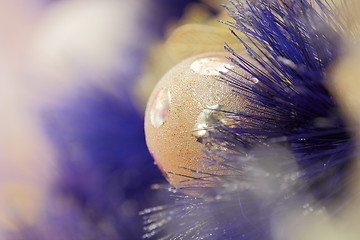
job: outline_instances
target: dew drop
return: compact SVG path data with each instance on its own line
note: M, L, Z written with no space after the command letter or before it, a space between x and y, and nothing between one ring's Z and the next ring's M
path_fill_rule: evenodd
M208 135L208 131L215 125L215 120L219 116L215 116L220 113L222 113L215 110L223 108L223 106L217 104L209 107L205 109L199 114L195 125L193 129L193 135L198 138L205 137L209 136Z
M171 96L169 91L163 88L156 95L153 101L150 111L150 120L153 126L157 128L159 128L165 121L168 115L169 111L169 107L171 100Z
M216 104L205 109L198 115L196 123L193 129L193 134L191 135L195 136L201 143L201 139L209 136L209 132L214 129L217 125L219 121L223 124L229 125L231 127L237 127L231 123L236 122L228 117L232 114L230 114L228 109L229 108L224 105L222 105Z
M201 75L208 75L217 76L221 75L221 71L225 73L229 71L229 69L232 69L233 67L232 65L226 62L222 59L214 57L210 57L212 58L202 58L195 61L191 64L190 68L197 73Z
M257 84L259 81L259 79L254 77L250 79L250 83L253 84Z

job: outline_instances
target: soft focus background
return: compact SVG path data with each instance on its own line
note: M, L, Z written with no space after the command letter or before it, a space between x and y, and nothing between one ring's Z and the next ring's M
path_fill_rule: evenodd
M147 151L143 130L143 113L146 95L137 89L142 85L139 79L147 78L145 61L149 56L150 47L161 41L168 33L174 24L183 14L188 3L196 1L178 0L31 0L0 0L0 173L0 239L53 239L140 239L142 235L142 220L138 213L142 209L156 205L153 201L150 184L164 182L163 178Z
M165 182L146 148L143 126L143 116L146 100L153 87L163 74L175 64L189 56L208 51L224 51L223 47L225 40L237 51L244 51L225 26L216 21L228 18L219 6L224 0L0 0L0 207L0 239L21 240L43 240L140 239L143 234L142 218L138 213L143 209L165 203L166 199L159 199L151 189L151 184ZM357 239L358 201L353 202L344 218L337 221L324 223L315 219L305 220L304 228L298 228L305 236L300 235L300 239L321 239L327 232L326 239L338 239L350 228L355 231L348 239ZM350 115L358 104L357 98L359 87L354 88L354 81L349 77L349 83L337 81L335 87L341 99L346 100L348 90L352 90L354 98L343 102ZM352 68L341 67L346 73L339 72L339 76L355 76L360 54L358 50L347 66ZM335 227L340 222L347 226L338 231ZM357 197L359 184L355 184L355 192ZM354 125L359 125L359 116Z

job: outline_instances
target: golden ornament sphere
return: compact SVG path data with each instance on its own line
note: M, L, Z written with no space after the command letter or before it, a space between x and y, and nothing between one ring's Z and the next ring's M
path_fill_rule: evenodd
M221 77L220 71L228 74L234 76L236 72L245 77L241 81L252 81L252 84L257 83L250 75L240 68L229 61L226 57L231 55L224 53L206 53L185 60L174 67L158 82L149 99L145 114L145 128L146 140L149 150L153 157L156 164L170 183L175 186L192 177L202 177L195 172L204 169L203 160L205 147L199 140L200 137L206 134L207 121L211 121L211 117L212 109L227 109L237 111L249 111L245 109L249 102L244 96L234 92L235 88L222 81L216 80Z

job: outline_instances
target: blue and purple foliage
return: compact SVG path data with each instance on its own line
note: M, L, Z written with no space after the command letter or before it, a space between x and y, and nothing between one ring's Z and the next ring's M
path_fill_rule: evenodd
M259 116L248 116L254 121L260 122L254 127L250 128L254 136L268 136L272 138L278 138L285 137L283 142L289 144L301 168L305 170L304 180L307 186L313 189L316 196L321 199L336 195L341 189L334 189L345 176L349 160L352 158L353 144L339 108L334 98L329 92L326 85L326 70L338 57L341 52L341 27L333 24L335 16L319 1L317 2L327 15L327 18L314 10L308 1L289 1L285 4L277 1L270 3L259 1L256 5L248 4L248 9L242 10L235 6L239 15L235 17L236 22L230 26L245 33L264 56L260 56L255 50L250 48L240 39L253 57L260 65L261 69L252 65L242 57L232 51L230 47L225 47L234 54L233 62L248 71L251 75L259 80L260 86L247 86L233 78L225 77L239 91L246 92L253 103L265 109L253 109ZM236 135L243 136L242 129L234 129Z
M138 215L138 211L148 205L151 200L151 194L147 191L152 183L156 181L161 181L161 175L154 165L146 148L143 130L143 119L130 100L125 102L119 102L117 98L101 91L92 91L72 102L71 106L66 106L51 116L50 128L57 137L57 145L62 146L59 155L61 173L58 188L59 197L70 200L80 212L81 216L89 227L86 231L79 231L79 236L91 234L96 239L102 238L107 239L136 239L141 231L141 220ZM110 233L100 227L104 221L112 229ZM90 238L83 236L83 240Z

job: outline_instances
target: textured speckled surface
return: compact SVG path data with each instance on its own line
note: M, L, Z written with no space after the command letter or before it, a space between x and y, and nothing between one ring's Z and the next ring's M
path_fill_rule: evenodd
M232 88L227 84L216 79L214 75L200 74L191 69L191 65L201 59L217 58L227 64L232 64L224 57L229 55L222 53L206 53L186 60L176 66L164 76L155 88L149 100L145 116L145 127L147 144L151 153L156 156L156 162L161 169L165 172L172 172L185 175L194 176L194 173L180 167L185 167L196 171L205 168L202 164L204 147L193 135L194 128L199 114L205 109L215 105L223 105L235 111L245 111L245 107L249 102L243 96L234 93ZM171 98L168 115L163 124L159 128L154 127L150 120L150 109L153 103L155 95L163 89L167 89L170 92ZM169 182L176 185L187 178L172 174L166 174ZM239 72L247 76L242 70L232 65L234 71ZM213 68L213 63L209 65Z

